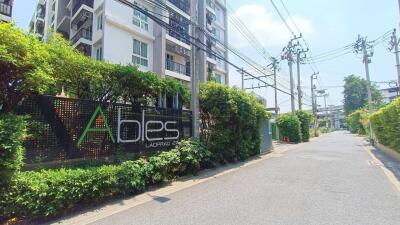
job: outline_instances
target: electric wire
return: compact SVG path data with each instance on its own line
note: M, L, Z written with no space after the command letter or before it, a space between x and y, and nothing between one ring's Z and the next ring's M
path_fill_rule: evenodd
M207 53L211 54L215 57L220 59L224 61L237 69L240 69L240 67L221 56L216 53L210 49L205 49L198 45L197 43L199 43L207 48L207 45L203 43L197 38L193 37L189 35L183 35L169 26L169 24L164 21L161 20L153 15L147 10L143 9L136 5L126 0L115 0L125 5L135 9L147 16L155 22L169 31L171 31L178 35L183 39L199 49ZM266 82L258 78L251 74L244 71L245 73L259 81L270 87L272 87L281 92L289 95L291 94ZM257 67L248 62L239 55L238 57L240 58L245 62L256 69L259 70ZM259 72L263 73L264 72L260 70ZM200 27L196 25L197 29L198 28ZM188 38L184 37L186 36L190 37ZM194 41L190 40L194 38ZM207 35L206 32L202 31Z

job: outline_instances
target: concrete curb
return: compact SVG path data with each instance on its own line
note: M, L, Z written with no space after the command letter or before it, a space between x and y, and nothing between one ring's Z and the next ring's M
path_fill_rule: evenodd
M388 147L383 145L376 142L375 141L374 147L379 150L386 154L388 156L394 159L399 162L400 162L400 153L399 153L396 151Z

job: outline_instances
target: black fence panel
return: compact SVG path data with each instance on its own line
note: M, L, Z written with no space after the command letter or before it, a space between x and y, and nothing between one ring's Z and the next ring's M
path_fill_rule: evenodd
M33 96L24 100L15 113L30 116L29 125L30 136L25 143L26 149L26 163L30 164L42 162L64 161L74 159L95 159L117 155L117 148L130 153L141 153L149 151L162 151L171 149L180 139L191 137L191 122L192 116L191 111L150 107L140 108L125 104L92 101L87 100L63 98L50 96Z

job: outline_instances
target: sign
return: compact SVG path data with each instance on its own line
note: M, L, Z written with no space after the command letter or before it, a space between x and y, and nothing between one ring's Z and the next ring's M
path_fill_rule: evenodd
M116 141L114 135L100 106L98 106L92 115L85 129L79 139L77 145L80 146L84 141L89 142L86 138L89 132L103 132L108 134L112 142L124 144L129 143L146 142L146 148L176 145L176 141L180 138L180 133L179 129L176 129L178 121L172 120L163 121L159 120L150 120L146 121L146 111L142 109L141 120L134 120L122 119L122 109L118 108L118 115ZM134 125L134 131L130 133L136 134L135 136L125 140L122 135L123 131L123 126L128 124Z
M34 134L25 143L26 164L41 162L61 161L73 159L94 159L115 156L121 151L128 153L141 153L151 151L162 151L171 149L181 139L191 137L192 115L191 111L179 109L147 107L139 107L129 104L115 103L47 96L31 96L23 101L14 112L21 115L29 115L35 125Z

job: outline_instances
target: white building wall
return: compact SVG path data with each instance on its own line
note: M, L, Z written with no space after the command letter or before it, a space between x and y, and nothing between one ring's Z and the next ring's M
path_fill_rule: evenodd
M153 25L151 21L149 21L149 32L139 28L132 23L133 11L130 7L124 5L113 0L106 0L104 7L105 7L104 30L103 52L104 60L114 63L121 64L132 64L133 44L133 40L135 39L145 43L148 45L148 56L149 64L147 68L142 66L138 67L143 71L153 70L153 43L155 38L152 33L153 29Z

